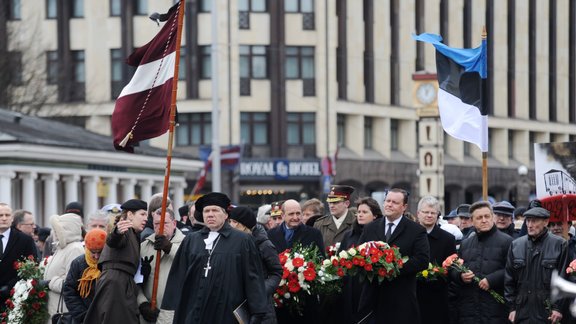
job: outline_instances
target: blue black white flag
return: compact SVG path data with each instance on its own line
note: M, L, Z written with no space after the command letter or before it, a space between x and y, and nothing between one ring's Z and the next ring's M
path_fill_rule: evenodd
M482 103L482 82L487 76L486 40L477 48L466 49L452 48L442 43L442 36L424 33L419 35L412 35L415 40L433 44L436 49L437 76L439 84L438 99L438 106L442 125L446 133L458 139L475 144L484 152L488 152L488 132L487 109Z

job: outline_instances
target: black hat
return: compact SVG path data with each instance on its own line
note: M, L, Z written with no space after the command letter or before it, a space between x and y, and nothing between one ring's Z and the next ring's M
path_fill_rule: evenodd
M231 202L228 196L222 193L216 192L211 192L199 198L195 203L195 207L201 214L205 206L209 206L213 205L218 206L222 208L227 212Z
M242 224L248 228L248 229L252 229L256 224L257 223L255 214L254 213L250 208L240 206L235 208L234 208L230 211L229 215L230 219L232 219Z
M178 210L180 217L189 216L189 209L190 209L188 205L183 205L185 206L181 206Z
M456 213L458 217L470 218L471 216L469 212L470 208L470 205L468 204L462 204L457 207Z
M354 191L354 187L349 186L345 185L333 185L331 188L330 193L329 193L326 201L330 203L331 202L336 202L349 200L351 195Z
M527 218L533 217L536 218L549 218L550 216L550 212L547 210L541 207L533 207L535 208L531 208L524 213L524 216Z
M82 219L84 216L83 211L83 207L81 203L79 202L71 202L67 204L64 210L64 214L69 213L73 213L79 215Z
M514 212L515 207L510 203L507 201L496 202L492 207L495 214L508 216L512 217Z
M132 199L125 202L121 205L121 209L124 211L125 210L130 211L147 210L147 203L144 201L137 199Z
M458 217L457 212L457 210L455 209L451 211L448 214L443 216L442 218L446 220L447 219L452 219Z
M536 207L543 207L542 202L540 200L536 199L530 201L527 209L530 209Z

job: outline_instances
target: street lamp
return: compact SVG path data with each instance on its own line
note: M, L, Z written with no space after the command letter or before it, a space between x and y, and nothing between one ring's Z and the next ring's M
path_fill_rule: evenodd
M519 177L517 184L517 207L524 206L524 207L528 205L530 196L531 186L530 180L528 178L528 169L525 165L521 165L517 168L517 172Z

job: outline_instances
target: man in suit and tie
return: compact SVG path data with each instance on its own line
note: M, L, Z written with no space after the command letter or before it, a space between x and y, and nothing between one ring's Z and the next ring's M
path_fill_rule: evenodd
M13 220L12 208L7 203L0 203L0 311L5 306L5 302L10 296L10 291L19 279L16 271L14 268L14 262L31 255L36 257L36 249L34 241L32 237L19 231L18 229L11 227Z
M388 191L384 202L383 211L385 217L376 220L365 226L359 242L378 241L383 241L392 246L397 246L402 256L409 256L408 260L400 271L400 275L391 281L385 281L380 284L375 282L364 287L359 307L360 311L372 310L376 323L420 323L420 316L418 302L416 294L416 274L428 267L430 249L425 228L403 216L408 206L408 191L395 188Z
M324 256L324 248L322 236L319 230L308 226L302 223L302 212L300 204L295 200L291 199L284 202L281 207L283 222L278 226L269 230L268 235L269 239L274 245L279 254L287 249L292 248L297 241L304 247L316 245ZM290 313L284 308L276 309L278 322L279 324L288 323L319 323L318 304L318 299L314 296L307 296L302 316L297 316Z

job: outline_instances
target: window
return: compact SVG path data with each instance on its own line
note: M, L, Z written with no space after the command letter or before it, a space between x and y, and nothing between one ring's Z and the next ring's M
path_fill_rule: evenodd
M238 6L238 10L242 12L266 12L267 10L266 4L266 0L239 0Z
M110 0L110 16L120 16L122 11L121 2L121 0Z
M508 144L508 158L510 159L514 159L514 132L510 130L509 129Z
M535 157L534 148L534 143L536 143L536 138L535 133L531 132L529 132L529 157L531 161L534 161L534 155Z
M287 113L287 144L292 145L315 144L315 113Z
M315 72L314 69L314 47L299 47L287 46L285 49L286 58L285 67L286 79L314 79Z
M72 51L72 69L73 73L72 77L73 81L72 86L71 99L75 101L84 100L85 98L85 54L83 50L77 51Z
M199 11L202 12L211 12L212 2L212 0L200 0L199 3Z
M337 145L338 147L343 146L345 145L346 125L346 116L342 114L338 114L337 117Z
M58 84L59 75L58 62L58 55L57 51L47 51L46 54L47 61L46 66L47 72L46 70L47 76L47 83L53 85Z
M185 46L181 46L180 51L180 62L178 72L178 80L183 81L187 80L186 79L186 63L185 59L186 53L186 48Z
M111 49L111 98L116 99L119 95L123 87L122 70L123 63L124 61L122 55L121 49Z
M373 118L371 117L365 117L364 120L364 148L367 149L372 149L373 147Z
M71 17L74 18L80 18L84 17L84 0L72 0L71 3Z
M243 144L260 145L268 145L268 128L269 122L268 117L268 113L259 113L241 112L241 141Z
M200 50L200 78L203 79L211 79L211 47L212 46L209 45L205 46L199 46Z
M468 142L463 142L464 148L463 146L463 150L464 156L468 156L467 157L471 156L471 144Z
M46 18L49 19L53 19L57 18L57 0L46 0Z
M268 77L267 64L268 59L267 56L267 46L257 46L241 45L239 49L240 53L240 78L259 79L265 79Z
M137 15L147 15L148 13L148 0L134 0L134 14Z
M18 86L23 85L22 62L22 53L17 51L8 52L8 60L9 74L10 72L9 79L9 83L14 86Z
M20 20L21 18L21 0L8 0L7 4L8 4L7 13L8 11L8 20Z
M179 146L202 145L207 145L211 144L212 129L211 122L211 113L191 113L187 114L178 114L178 123L179 125L176 130L176 145Z
M285 0L285 8L284 8L286 12L295 13L313 13L314 11L314 1L312 0Z
M390 145L391 151L398 151L399 147L399 121L396 119L391 119L390 122L391 131L390 134Z

